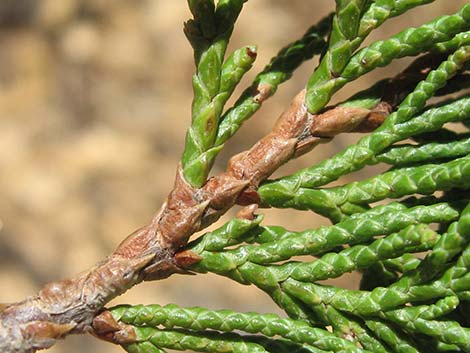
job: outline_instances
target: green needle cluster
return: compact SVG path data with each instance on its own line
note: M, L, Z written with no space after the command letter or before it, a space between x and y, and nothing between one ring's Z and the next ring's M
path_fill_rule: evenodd
M205 259L195 266L201 270L205 269L218 273L224 273L235 269L248 261L259 264L263 264L286 260L294 256L307 255L318 255L344 244L358 244L372 240L376 236L398 232L404 228L421 223L448 223L459 218L459 206L447 203L437 203L429 206L418 206L398 212L394 210L380 214L374 215L372 210L354 218L347 218L343 221L333 226L327 226L301 232L289 232L279 227L275 229L277 234L282 233L282 238L260 244L261 245L249 244L243 245L238 248L215 252L199 252Z
M119 306L109 309L112 315L134 338L125 342L124 347L130 353L161 353L165 349L190 350L201 352L274 352L278 353L343 352L417 353L422 352L470 352L470 133L470 98L467 91L470 62L470 4L466 4L455 14L441 16L419 27L406 29L391 37L360 47L367 36L384 22L433 0L337 0L335 13L325 18L277 54L230 109L224 110L224 106L245 73L251 68L256 52L255 46L240 47L225 59L227 44L244 1L226 0L188 0L194 18L186 24L186 34L194 49L196 68L193 83L192 125L188 131L182 166L185 179L195 188L203 185L218 153L226 142L293 73L300 64L319 53L321 60L307 82L305 104L313 124L339 89L374 69L385 66L395 59L426 54L401 74L420 82L395 93L390 79L380 81L337 105L344 109L361 107L369 110L373 119L390 93L399 100L381 126L331 158L277 180L266 181L256 190L261 206L310 210L329 219L332 224L299 231L262 224L263 216L233 219L187 244L183 250L199 262L187 265L185 273L215 273L245 285L253 285L266 293L288 316L180 307L176 305ZM362 277L356 289L336 286L324 281L357 271ZM358 180L341 179L334 187L326 184L373 165L384 166L383 171ZM418 75L411 70L428 59L435 60ZM297 143L312 137L306 126Z
M252 221L243 220L247 224L252 222L252 227L248 226L244 237L239 233L234 237L222 231L239 220L233 220L218 230L207 235L210 239L215 232L228 239L238 239L239 243L248 242L234 249L224 249L220 246L204 250L201 239L189 247L203 257L202 261L191 268L198 272L215 272L246 284L254 284L267 293L294 318L300 318L307 322L333 327L333 334L339 337L349 337L362 347L362 351L389 352L391 346L400 351L420 351L421 343L407 337L410 332L429 335L439 342L467 350L467 330L457 321L440 319L455 310L470 290L467 273L470 262L468 255L470 239L462 234L470 234L469 207L463 210L459 204L439 203L429 204L432 200L426 200L427 205L407 207L405 202L379 206L363 213L356 214L335 225L305 232L288 232L279 227L260 227L258 218ZM208 329L225 331L238 330L271 336L274 332L252 331L238 318L236 326L231 326L227 317L220 317L219 312L207 311L207 323L201 324L194 311L187 320L177 311L163 313L158 305L158 314L148 314L148 307L135 307L118 309L135 314L115 314L117 319L135 326L150 325L170 328L179 327L201 331ZM353 270L367 269L380 263L394 273L401 272L401 280L395 277L390 287L373 287L370 292L349 290L322 285L315 282L328 278L332 278ZM288 262L280 265L276 263L297 255L321 255L310 262ZM450 224L448 231L441 236L426 225L431 223ZM423 262L410 253L432 250ZM344 243L351 246L339 252L327 252ZM424 305L419 303L433 300L437 302ZM232 247L235 243L228 241L224 245ZM297 342L298 338L282 336ZM374 240L374 235L387 235ZM418 306L403 306L410 302ZM260 314L251 314L259 320ZM311 341L302 342L316 346ZM459 259L453 259L460 253Z
M184 350L191 349L198 352L217 353L265 353L266 351L261 345L243 340L242 338L235 335L223 335L215 333L196 333L188 331L161 330L150 327L141 327L135 330L137 337L137 342L125 347L129 353L161 353L161 347L178 350Z
M320 257L315 262L301 262L297 263L293 262L273 267L274 272L280 280L280 282L290 277L302 281L315 281L338 277L345 273L360 269L366 269L370 266L379 261L385 259L398 257L405 253L412 253L424 251L431 249L437 239L437 234L426 225L420 223L419 225L406 227L401 231L376 240L369 245L358 245L350 247L337 253L328 253Z
M226 112L221 119L217 140L218 145L222 144L235 134L245 120L251 117L261 106L264 100L275 93L279 85L289 79L294 71L305 61L322 52L327 44L325 38L331 27L331 16L327 16L317 24L308 29L304 35L299 39L288 45L279 52L263 70L255 78L251 86L244 91L233 107ZM262 99L258 98L257 94L259 90L263 90L267 91L267 96Z
M321 101L322 97L318 95L319 87L325 86L329 85L333 78L341 73L345 65L353 53L361 43L367 33L361 34L359 32L361 17L366 7L368 1L362 0L355 0L347 1L338 0L336 3L336 13L333 19L333 23L329 43L329 48L322 59L318 68L314 72L309 80L307 87L306 103L308 108L311 113L317 112L326 105L327 101ZM371 21L366 22L370 25ZM321 106L320 109L316 108Z
M359 204L376 202L388 198L393 199L412 194L431 194L439 190L443 191L455 188L463 188L470 183L470 157L462 157L451 162L396 169L362 181L350 183L344 186L327 189L319 189L299 188L289 201L277 206L288 207L299 209L311 209L321 214L325 213L325 202L339 207L347 203Z
M295 70L305 61L322 52L326 45L325 38L330 30L331 15L327 17L311 28L299 39L283 48L256 77L251 86L244 91L233 107L224 112L224 106L243 76L251 67L257 55L256 46L247 46L236 50L224 61L225 52L236 20L244 2L240 0L220 0L216 7L213 1L205 0L194 0L189 2L194 18L186 23L185 32L194 50L196 65L196 73L193 77L193 87L194 97L192 107L192 123L187 133L185 147L181 161L185 179L194 187L199 187L205 182L217 155L227 140L235 134L242 124L260 108L264 100L275 93L279 85L290 78ZM258 97L258 93L263 94L262 98Z
M193 77L193 87L194 97L192 105L192 123L187 133L185 148L182 158L182 166L185 179L194 187L200 187L206 179L211 166L207 161L209 156L217 152L213 149L218 129L219 120L222 113L223 107L242 77L250 68L256 57L256 49L253 45L236 50L224 63L224 58L229 39L232 32L234 23L240 12L243 4L243 0L227 0L221 1L215 6L213 1L203 0L190 0L189 3L194 19L186 24L186 34L194 49L196 65L196 73Z
M413 145L403 145L390 148L375 157L374 163L384 163L396 166L410 165L424 163L439 160L452 160L452 159L468 155L470 152L470 137L463 137L460 139L444 143L438 142L433 142L417 146Z
M445 61L441 63L437 69L430 72L426 79L418 84L414 91L410 93L400 105L397 111L389 115L383 125L371 134L362 138L359 142L347 148L338 154L312 167L300 171L292 175L264 185L259 190L260 195L266 203L275 205L277 207L291 198L302 187L312 188L326 184L348 173L362 168L372 160L375 155L379 154L392 144L420 133L435 131L442 127L445 123L456 121L462 121L470 117L469 103L468 98L463 98L442 107L427 110L423 114L415 116L424 106L427 100L452 77L470 58L470 47L461 47Z
M155 327L159 325L170 328L179 327L194 330L202 330L211 329L226 332L238 330L250 333L261 333L269 337L278 336L286 338L293 342L304 343L324 350L337 352L341 351L356 352L362 352L359 348L349 341L317 328L313 327L302 321L283 318L273 314L243 313L234 312L227 310L213 311L198 307L192 308L183 308L173 305L167 305L162 307L158 305L149 306L117 307L111 311L114 317L122 322L144 328L136 331L145 333L145 326Z
M411 1L398 5L399 2L382 1L377 5L372 5L364 16L364 21L361 21L361 14L368 1L337 1L337 12L335 17L329 49L308 82L307 89L306 103L310 113L317 113L325 106L336 91L347 83L377 67L386 65L394 59L406 56L416 55L428 50L437 43L451 40L457 34L470 28L470 6L464 6L458 14L441 17L418 28L410 28L387 40L375 42L368 47L362 49L357 53L353 54L365 38L376 25L378 26L390 16L401 14L409 8L427 3L429 1ZM391 9L396 11L386 11Z

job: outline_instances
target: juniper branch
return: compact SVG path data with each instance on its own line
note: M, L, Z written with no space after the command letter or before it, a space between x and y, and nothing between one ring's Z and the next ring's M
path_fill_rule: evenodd
M375 2L371 4L367 1L337 1L337 11L333 21L333 27L328 50L325 54L317 69L313 73L308 81L307 88L306 102L309 112L314 113L318 113L321 109L325 107L334 92L339 89L339 85L343 85L347 82L339 82L343 72L347 70L348 64L358 55L352 56L352 55L371 31L390 17L398 15L415 6L421 5L429 1L406 2L392 1L383 1Z
M268 352L261 345L244 340L241 336L233 334L229 335L225 335L215 332L209 332L199 333L181 330L162 330L150 327L141 327L132 329L135 334L135 339L136 343L126 344L125 349L130 353L152 353L157 352L162 348L166 348L184 351L190 349L197 352L218 353L224 353L228 352L233 353L264 353Z
M129 351L162 352L161 347L210 351L259 351L300 348L300 352L345 351L413 351L422 344L419 336L414 343L402 337L404 331L430 336L436 347L468 350L468 331L459 320L451 318L459 302L470 299L469 208L462 211L465 193L459 195L459 202L448 201L457 193L450 188L468 188L466 136L445 148L433 141L419 146L392 147L393 143L431 131L441 130L444 123L469 119L468 98L464 97L446 105L422 111L427 103L449 80L468 68L470 53L468 42L470 7L466 4L458 14L442 17L418 28L407 30L390 39L374 43L354 54L367 34L386 20L429 0L338 1L328 48L305 93L301 91L282 115L271 133L258 141L251 149L231 158L226 171L207 180L210 167L223 144L262 104L302 61L323 50L329 26L325 21L280 53L257 78L232 109L223 114L223 107L234 88L254 61L255 47L242 47L225 60L225 50L243 0L188 0L194 19L186 23L186 33L193 47L197 70L194 79L193 123L188 131L186 147L174 186L166 202L148 225L131 234L111 255L90 270L69 279L48 284L34 297L0 308L0 351L7 353L28 353L51 346L56 338L92 330L101 337L125 345ZM119 322L102 308L108 301L143 280L161 279L178 272L186 274L191 271L219 273L246 284L254 284L270 295L295 320L269 315L155 306L138 318L143 325ZM322 110L333 93L346 84L376 67L387 64L394 59L427 51L453 53L424 79L377 131L339 155L313 168L258 188L278 167L342 132L375 130L409 88L396 90L392 104L383 96L367 96L368 102L351 99L348 103ZM234 204L267 203L284 207L299 201L303 192L310 195L306 205L331 218L337 225L301 232L291 232L279 227L262 227L252 205L227 224L184 248L192 234L215 221ZM320 285L314 281L371 266L395 276L391 285L356 291ZM329 189L313 189L368 164L384 161L422 164L432 158L460 158L441 165L423 165L393 170L365 181ZM446 196L410 199L369 209L369 202L416 193L430 193L436 190L449 190ZM238 331L285 337L274 346L258 337L251 338L203 331L207 330ZM272 264L295 255L319 255L319 260L303 263ZM431 249L424 260L410 258L410 252ZM439 223L441 236L427 227L430 223ZM395 154L404 151L410 154L401 159ZM162 330L152 326L161 324L170 328ZM332 324L333 334L323 328Z
M282 318L274 314L240 313L227 310L211 311L200 307L190 308L181 308L174 305L161 306L157 305L147 306L117 307L111 311L112 317L106 314L97 320L106 320L107 323L117 325L111 320L120 320L125 323L140 326L156 326L160 324L169 328L178 327L196 330L214 329L227 332L239 330L250 333L261 333L269 337L277 335L298 343L306 343L312 346L329 351L339 351L346 350L350 352L362 352L355 345L347 340L337 337L327 331L309 326L306 322Z
M429 110L414 119L411 118L423 108L426 101L440 88L444 86L447 80L454 76L470 56L470 47L462 47L448 58L448 60L441 63L437 69L432 71L400 105L397 111L389 115L386 121L373 133L363 138L356 144L349 147L335 156L313 167L302 170L292 175L264 185L259 189L259 193L264 202L278 207L291 198L300 187L316 187L330 182L347 173L360 169L370 161L375 155L380 153L392 144L420 132L438 130L445 122L452 121L455 116L459 120L465 119L469 114L465 110L466 104L461 106L456 110L452 110L457 106L449 105L449 110L443 109ZM459 101L454 103L458 105Z
M458 218L460 213L459 206L446 203L440 203L430 206L417 206L403 212L392 212L375 215L366 212L354 218L348 218L336 225L300 232L288 232L289 236L270 242L257 245L243 245L238 248L221 252L203 252L197 253L204 259L192 267L197 271L209 271L222 274L228 273L235 270L248 261L254 264L265 264L289 259L293 256L306 255L315 255L329 250L344 244L357 244L367 242L374 236L395 233L408 226L423 223L447 223ZM251 277L257 277L251 273Z
M397 166L409 165L438 160L443 160L452 159L465 156L470 153L470 137L465 137L458 140L446 142L446 143L435 142L419 145L403 145L390 148L385 151L374 158L374 162L381 162Z
M182 169L185 180L193 187L200 187L207 178L211 165L207 163L205 154L213 147L217 135L219 120L224 105L245 72L249 70L256 56L256 48L252 46L243 48L235 51L224 64L224 58L229 39L236 19L240 12L243 4L243 0L220 0L215 8L213 1L199 1L191 0L189 4L194 16L194 20L186 23L185 32L194 49L197 69L193 79L193 87L194 97L192 105L192 123L187 133L185 147L182 158Z
M344 186L327 189L319 189L299 188L293 197L288 201L282 204L282 207L289 207L299 209L309 209L321 214L329 215L329 210L347 203L359 204L370 203L385 199L393 199L412 194L431 194L439 190L445 191L455 188L465 188L470 181L470 160L467 156L446 163L426 165L396 169L362 181L350 183Z
M418 28L410 28L387 40L375 42L368 47L363 49L353 56L340 72L335 72L333 69L326 66L326 60L324 67L320 66L309 82L308 89L307 102L310 112L314 113L320 111L328 102L333 94L347 83L370 71L375 68L387 65L394 59L406 56L413 56L428 50L436 43L448 41L455 35L461 32L468 30L470 25L470 17L469 19L470 6L466 5L456 15L443 16ZM344 58L344 56L337 55L338 58ZM323 77L327 77L326 81Z

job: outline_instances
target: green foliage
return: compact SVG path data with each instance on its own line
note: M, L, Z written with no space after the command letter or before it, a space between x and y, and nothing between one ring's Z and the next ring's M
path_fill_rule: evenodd
M194 97L192 105L192 123L187 133L186 144L182 159L183 172L186 179L192 186L197 187L201 186L207 177L211 166L207 161L211 154L216 153L213 149L217 134L219 121L224 105L243 75L249 70L256 56L256 48L251 46L237 50L224 62L225 53L234 23L240 12L243 4L243 0L233 0L221 1L215 6L213 1L205 0L195 0L188 3L195 19L186 23L185 32L194 49L197 69L193 79L193 85Z
M458 107L459 101L455 101L448 106L425 111L422 115L414 116L422 110L427 100L453 76L462 66L470 53L470 48L464 46L454 53L435 70L431 72L425 80L420 82L414 91L407 96L396 111L391 114L380 128L335 156L318 164L260 188L260 194L275 193L273 189L279 187L282 191L276 193L275 198L280 198L285 188L287 193L294 194L299 187L307 187L311 188L321 186L337 179L341 176L364 167L375 155L380 153L386 148L395 143L417 134L439 130L445 123L464 120L467 116L468 100ZM267 194L265 198L270 198Z
M272 207L310 210L331 219L332 225L296 232L276 226L261 225L262 215L253 219L237 218L192 242L185 248L202 258L189 269L197 273L213 272L247 285L254 285L269 295L290 317L285 319L272 314L246 313L198 308L182 308L175 305L119 306L110 310L115 319L131 328L136 339L123 347L130 352L161 352L164 348L210 352L428 352L454 351L470 352L469 304L470 298L470 139L467 129L470 118L470 98L465 94L445 96L469 87L465 72L470 61L470 5L464 5L457 14L441 16L417 28L407 28L394 36L360 48L367 35L387 20L433 0L336 0L336 12L309 29L303 37L284 48L256 78L231 108L224 110L225 104L244 74L250 69L256 54L255 46L242 47L225 58L228 41L243 4L242 0L196 1L188 0L194 19L186 23L186 34L194 49L196 66L193 84L192 124L188 131L182 165L185 180L196 189L205 183L215 158L225 143L277 88L304 61L315 55L322 55L306 86L305 104L310 113L322 113L335 91L374 69L388 65L393 59L430 53L441 59L403 98L379 128L329 159L285 177L265 182L257 190L263 204ZM372 109L382 102L381 89L386 81L381 81L369 89L356 94L340 106ZM389 170L366 179L331 187L326 185L355 171L377 164L389 166ZM363 272L359 290L352 290L318 283L352 271ZM309 254L310 260L296 261L292 257ZM445 99L431 105L429 99L444 95ZM449 123L459 124L460 129L453 131Z
M336 336L324 330L309 326L306 322L289 319L281 318L274 314L240 313L227 310L217 311L212 311L202 308L181 308L174 305L168 305L164 307L154 305L150 306L118 307L113 310L115 317L126 323L145 327L136 331L143 335L145 340L147 326L156 326L161 324L167 327L179 327L192 330L202 330L211 329L228 332L236 330L240 330L251 333L261 333L269 337L280 336L297 343L306 343L324 350L361 352L352 342Z
M274 94L281 83L287 80L292 76L292 72L297 68L306 60L310 59L315 55L320 54L327 44L325 38L329 32L331 27L331 16L327 16L317 24L308 29L304 35L299 39L283 48L257 76L251 86L244 91L233 107L226 112L223 116L219 128L216 145L221 145L237 132L242 123L252 116L261 106L264 99ZM261 99L253 95L253 90L263 90L267 97Z

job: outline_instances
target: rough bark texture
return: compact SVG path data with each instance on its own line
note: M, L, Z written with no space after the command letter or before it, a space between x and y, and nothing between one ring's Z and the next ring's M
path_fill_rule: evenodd
M111 255L91 269L68 279L47 284L38 294L23 301L6 306L0 313L0 351L4 353L20 352L25 353L51 347L56 339L72 333L82 333L92 330L92 321L107 302L141 281L165 278L176 272L185 272L184 268L198 260L188 252L177 253L180 248L185 245L192 234L215 221L236 203L243 204L259 203L256 187L286 161L310 150L319 143L327 141L340 132L353 131L369 131L379 125L390 111L391 105L370 111L360 108L333 108L322 114L316 115L309 114L304 104L305 91L301 91L295 98L290 106L279 118L272 132L260 140L249 150L236 155L230 160L226 172L211 178L199 189L195 189L185 182L179 167L174 187L161 209L148 225L139 229L127 237ZM95 329L100 330L100 325L96 324ZM239 217L245 217L243 211ZM104 328L102 333L110 328Z

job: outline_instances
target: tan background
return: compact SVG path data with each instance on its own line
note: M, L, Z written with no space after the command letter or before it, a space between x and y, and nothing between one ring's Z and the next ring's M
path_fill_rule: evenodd
M192 53L180 28L189 15L184 0L1 0L0 5L0 222L3 226L0 232L0 302L16 301L34 293L46 282L79 272L110 253L123 237L148 220L163 201L172 183L176 163L181 153L191 104ZM281 46L299 37L309 25L314 23L331 10L333 1L277 0L252 0L247 3L234 33L232 48L247 44L259 44L259 54L256 66L243 82L243 88ZM279 311L264 294L213 275L192 277L174 277L161 282L141 284L114 302L123 303L167 303L268 312ZM315 63L309 62L302 66L293 79L281 87L275 98L268 101L252 121L246 124L219 159L214 171L222 170L229 156L248 147L270 129L276 117L305 83ZM417 25L440 14L455 12L466 0L441 0L418 11L414 10L403 18L392 20L373 34L372 39L384 38L407 25ZM319 226L323 220L307 212L268 210L265 224L280 224L296 229ZM73 337L57 345L50 352L121 352L118 348L89 337ZM281 174L309 165L338 151L358 136L341 137L287 166ZM335 99L344 99L359 87L366 87L379 76L389 75L405 63L405 59L362 79L355 85L341 91ZM339 280L341 285L355 288L357 276L353 275ZM370 169L358 175L363 178Z

